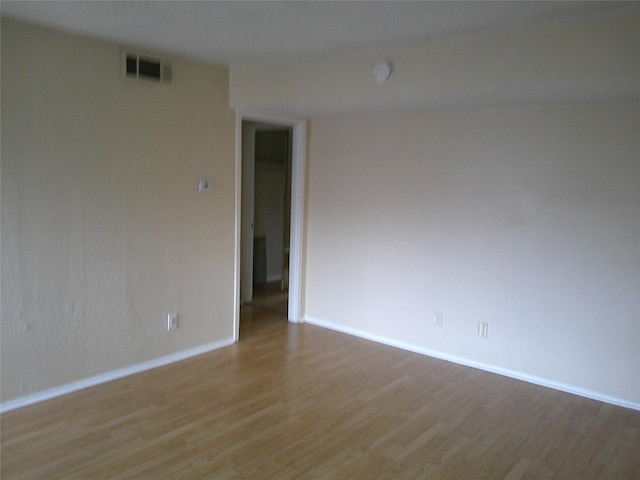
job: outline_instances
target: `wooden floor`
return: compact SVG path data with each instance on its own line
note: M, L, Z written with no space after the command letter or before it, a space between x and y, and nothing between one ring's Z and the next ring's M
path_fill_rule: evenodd
M389 479L473 479L477 478L640 479L640 412L609 405L406 352L309 325L290 325L273 311L243 306L240 343L211 353L2 415L2 479Z
M280 281L277 281L264 284L254 285L253 290L252 306L274 311L275 312L280 313L286 316L288 307L288 291L282 289L282 285Z

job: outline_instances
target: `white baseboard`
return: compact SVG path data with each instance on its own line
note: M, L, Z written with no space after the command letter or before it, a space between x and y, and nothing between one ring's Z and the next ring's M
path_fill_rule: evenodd
M37 393L7 401L0 404L0 413L6 412L64 395L90 387L163 366L206 353L235 343L232 336L216 342L213 342L165 356L116 370L90 377L74 382L42 391Z
M640 404L579 387L531 375L526 373L495 366L452 355L422 347L395 340L368 332L314 317L304 316L304 322L313 325L329 329L361 338L412 352L466 366L471 367L523 381L607 403L637 410L640 410Z

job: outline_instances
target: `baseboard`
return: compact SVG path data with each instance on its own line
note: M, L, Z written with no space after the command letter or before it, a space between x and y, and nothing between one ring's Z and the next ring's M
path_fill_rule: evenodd
M534 384L615 405L640 411L640 404L579 387L531 375L526 373L495 366L452 355L388 338L362 330L349 327L314 317L305 316L303 321L309 324L347 334L375 342L412 352L466 366L501 375Z
M87 378L74 382L42 391L37 393L7 401L0 404L0 414L74 392L80 390L139 373L170 364L216 350L220 348L228 346L235 342L232 336L216 342L213 342L141 363Z

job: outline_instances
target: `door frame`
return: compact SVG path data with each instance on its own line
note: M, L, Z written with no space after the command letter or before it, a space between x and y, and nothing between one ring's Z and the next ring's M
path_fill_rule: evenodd
M291 151L292 157L291 192L290 247L289 270L288 319L290 323L299 323L303 322L302 311L302 275L303 237L304 218L306 137L307 123L306 119L274 113L238 108L236 112L236 169L235 173L236 183L235 210L235 275L234 298L234 341L239 341L239 326L241 293L240 288L242 244L242 140L242 121L262 122L279 126L292 128L292 142Z
M241 125L241 202L240 213L241 217L240 248L240 306L250 302L253 295L253 258L255 214L254 209L255 187L255 136L256 130L255 123L244 124L244 119ZM253 188L245 188L248 184Z

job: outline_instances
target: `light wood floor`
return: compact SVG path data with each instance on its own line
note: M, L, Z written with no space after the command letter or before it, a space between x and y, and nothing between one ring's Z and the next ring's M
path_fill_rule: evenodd
M479 478L640 479L640 412L609 405L406 352L309 325L290 325L272 311L243 307L239 344L198 357L2 415L2 479L396 479L472 479Z
M271 310L275 312L280 313L286 316L288 308L288 293L286 290L282 290L282 283L279 281L258 285L254 285L253 290L253 297L251 306Z

